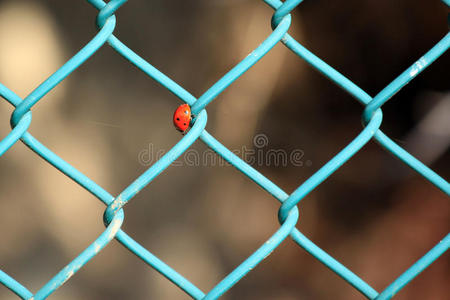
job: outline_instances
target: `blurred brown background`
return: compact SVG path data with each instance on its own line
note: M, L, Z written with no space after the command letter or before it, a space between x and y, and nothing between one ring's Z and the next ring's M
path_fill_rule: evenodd
M298 228L313 241L380 291L447 234L450 222L450 204L447 196L371 141L366 147L301 202ZM181 137L171 123L172 112L182 102L122 58L106 45L33 108L33 121L29 130L37 139L115 196L146 169L138 155L152 144L154 151L170 149ZM206 166L169 167L126 206L123 229L140 243L203 290L208 291L276 231L278 202L233 167ZM265 133L269 142L267 149L300 150L311 164L300 166L254 166L289 194L360 133L362 106L280 44L209 105L207 130L230 149L253 148L253 136ZM32 291L36 291L94 240L103 231L102 217L104 205L21 144L17 142L0 160L1 223L0 267ZM269 36L272 10L261 1L251 0L154 1L132 0L119 9L115 33L124 43L197 97ZM373 96L435 44L449 30L446 21L448 10L440 1L309 1L300 5L294 12L290 34ZM97 33L94 24L97 11L84 1L34 1L10 0L0 2L0 82L24 97L87 43ZM450 178L450 101L447 53L384 106L384 132L446 179ZM222 299L364 299L359 293L291 241L287 239L281 246L226 294ZM57 299L189 299L185 294L114 241L49 298ZM450 256L446 253L401 291L395 299L448 299L450 276ZM9 133L9 118L14 108L0 100L0 138ZM17 299L1 285L0 299ZM196 142L193 149L207 150L201 142Z

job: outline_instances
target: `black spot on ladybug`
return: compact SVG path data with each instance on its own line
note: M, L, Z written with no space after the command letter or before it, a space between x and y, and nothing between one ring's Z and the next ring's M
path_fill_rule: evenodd
M186 123L183 124L186 125Z
M177 118L175 119L178 121L181 119Z

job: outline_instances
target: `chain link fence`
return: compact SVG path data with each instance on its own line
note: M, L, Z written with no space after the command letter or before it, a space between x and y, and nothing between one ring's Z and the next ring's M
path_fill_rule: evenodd
M264 0L274 11L271 22L273 31L259 46L201 95L197 98L134 52L113 35L116 25L115 13L127 0L113 0L106 3L101 0L87 0L99 12L96 21L98 32L80 51L26 97L22 99L7 87L0 83L0 95L15 108L10 120L12 131L0 141L0 156L20 140L31 150L107 205L103 217L106 228L99 237L35 293L4 272L0 270L0 282L22 299L45 299L65 283L90 260L114 239L194 299L217 299L236 284L284 241L290 239L369 299L390 299L435 260L448 250L450 243L449 233L422 257L382 291L377 291L361 278L316 245L296 228L299 218L298 203L308 195L367 144L370 140L374 140L384 149L414 170L447 195L450 195L450 184L437 174L406 151L380 130L383 116L381 107L402 88L440 57L450 47L450 34L447 34L426 53L375 96L371 96L310 51L288 34L291 23L291 11L301 4L301 0L284 1ZM195 117L191 129L174 146L117 196L111 194L85 175L51 151L28 132L32 119L31 109L61 82L95 53L106 43L130 62L190 106ZM281 203L278 213L280 227L270 238L213 288L209 291L203 291L157 257L122 230L124 215L123 207L139 192L167 168L199 139L212 150L245 175ZM287 48L353 97L364 107L362 115L363 129L353 140L292 193L287 193L222 144L205 130L207 123L207 106L221 95L224 90L267 54L278 43L284 44ZM449 0L443 0L446 5L450 5Z

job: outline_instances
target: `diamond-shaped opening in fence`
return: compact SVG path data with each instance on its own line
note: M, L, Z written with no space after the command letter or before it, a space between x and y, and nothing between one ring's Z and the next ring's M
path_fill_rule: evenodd
M147 76L125 61L105 44L98 52L67 78L68 91L62 99L51 99L61 102L54 116L46 115L37 107L46 103L38 103L33 118L33 125L35 119L42 120L49 118L53 120L51 136L46 136L47 131L35 132L38 138L41 134L43 144L47 145L64 159L83 172L87 171L84 161L92 157L91 163L87 167L95 172L85 172L88 176L115 195L128 183L132 181L153 163L156 161L157 152L169 150L180 138L172 124L172 115L177 103L169 101L173 96ZM104 65L105 60L115 62L109 66ZM123 83L123 76L133 79ZM150 151L154 151L154 157L150 157Z
M230 69L238 63L272 33L270 25L267 20L270 16L264 3L235 3L231 6L212 3L205 12L196 4L186 4L188 8L184 9L185 4L154 3L145 5L129 2L117 11L118 24L114 34L125 44L154 66L196 95L203 93ZM208 26L208 31L201 34L197 32L206 25ZM241 32L248 29L252 32L246 33L244 38ZM249 12L243 9L250 6L254 9ZM153 28L157 30L142 30L142 28ZM148 43L154 39L155 43ZM191 70L195 70L195 77ZM227 42L225 48L223 41ZM186 15L186 10L191 11ZM138 18L141 13L143 18ZM136 5L140 5L137 11ZM265 12L262 16L260 12Z
M152 252L183 275L194 284L198 283L200 288L211 289L267 239L279 226L276 217L278 204L273 198L244 176L236 174L237 170L218 161L216 154L211 151L203 161L198 161L196 165L190 165L193 159L182 155L178 161L151 183L151 187L142 191L127 207L127 215L134 215L125 221L124 228ZM185 153L190 156L189 150L194 150L201 154L210 149L200 144L196 144ZM157 281L164 286L179 290L162 276ZM150 233L135 229L154 228ZM195 193L202 187L211 186L205 191ZM216 157L215 167L209 154ZM223 174L215 176L216 172ZM167 190L167 185L173 186ZM266 202L265 197L271 198ZM195 242L189 241L191 237Z

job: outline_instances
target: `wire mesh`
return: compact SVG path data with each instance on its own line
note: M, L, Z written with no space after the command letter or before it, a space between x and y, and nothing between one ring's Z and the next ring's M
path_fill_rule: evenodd
M421 258L382 291L378 292L357 275L317 246L295 227L299 218L298 203L352 157L372 139L446 194L450 196L450 184L394 142L379 129L382 122L382 106L402 88L429 66L450 47L449 32L426 53L374 97L370 95L303 46L287 33L291 24L291 13L303 0L263 0L275 11L271 21L273 32L253 51L197 99L186 90L139 56L113 35L116 24L115 13L127 0L112 0L106 3L101 0L86 0L99 11L96 21L99 31L82 49L23 100L0 82L0 95L15 108L10 120L12 131L0 141L0 156L20 140L34 152L107 205L103 217L106 229L95 241L45 284L41 289L34 293L0 269L0 282L22 299L45 299L61 286L114 239L194 299L216 299L225 293L289 237L297 244L369 299L390 299L435 260L448 250L450 243L449 233ZM117 52L184 102L190 105L195 116L192 127L170 150L117 196L112 195L43 145L27 131L32 121L31 109L36 104L57 85L94 54L106 42ZM211 290L204 292L134 240L121 229L124 218L123 207L140 191L177 159L198 139L204 143L281 203L278 218L281 226L271 237ZM206 106L214 100L231 84L261 59L279 42L283 43L286 47L356 99L364 107L362 118L364 128L353 140L292 193L288 194L263 175L233 153L206 131L207 117ZM449 0L442 0L449 7Z

